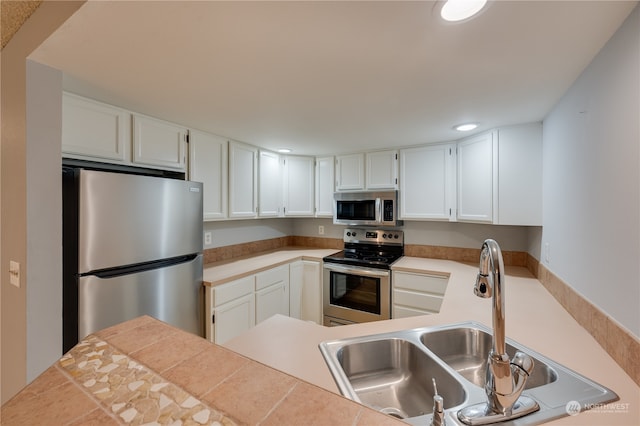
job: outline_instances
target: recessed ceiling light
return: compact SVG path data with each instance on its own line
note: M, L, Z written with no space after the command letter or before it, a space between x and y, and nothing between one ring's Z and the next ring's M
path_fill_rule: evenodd
M488 0L447 0L441 10L441 16L445 21L455 22L467 19L478 13L486 4Z
M468 124L463 124L454 126L454 129L458 131L464 132L473 130L477 128L478 126L477 124L473 123L466 123Z
M286 148L282 148L277 150L279 151L277 152L282 153L289 153L293 150Z

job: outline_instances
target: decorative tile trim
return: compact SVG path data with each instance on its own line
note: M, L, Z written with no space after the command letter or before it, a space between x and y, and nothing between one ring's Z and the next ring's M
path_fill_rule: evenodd
M570 286L555 275L536 259L529 255L527 266L543 285L552 295L582 327L590 333L594 338L630 377L636 384L640 385L640 340L624 327L577 292Z
M171 383L95 336L88 336L58 361L58 366L72 377L78 385L116 419L122 424L183 424L206 425L235 425L233 421L175 385Z

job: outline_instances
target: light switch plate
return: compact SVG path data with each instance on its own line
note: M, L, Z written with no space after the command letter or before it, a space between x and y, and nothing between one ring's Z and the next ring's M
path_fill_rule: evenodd
M9 270L10 280L10 284L14 285L16 287L20 288L20 263L15 261L10 261Z

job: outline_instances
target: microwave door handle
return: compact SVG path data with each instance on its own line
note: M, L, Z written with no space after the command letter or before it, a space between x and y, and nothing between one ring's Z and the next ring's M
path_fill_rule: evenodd
M376 223L381 224L382 222L383 215L382 214L382 201L380 197L375 198Z
M361 268L358 267L356 268L349 266L344 266L324 263L324 268L328 270L336 271L337 272L350 273L354 275L370 276L377 277L385 277L389 275L389 270L381 270Z

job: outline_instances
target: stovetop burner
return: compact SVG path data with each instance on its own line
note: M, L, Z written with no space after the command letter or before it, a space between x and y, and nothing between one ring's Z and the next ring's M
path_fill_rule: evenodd
M403 231L393 230L359 229L350 228L344 230L344 250L333 255L328 256L323 259L325 262L383 269L390 269L391 264L403 255Z

